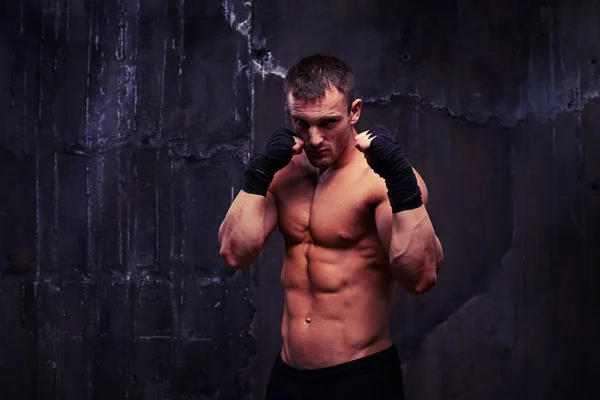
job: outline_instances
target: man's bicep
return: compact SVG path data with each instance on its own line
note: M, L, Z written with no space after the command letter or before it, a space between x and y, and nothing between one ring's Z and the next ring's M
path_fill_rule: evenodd
M270 187L266 194L265 205L264 228L264 241L266 242L271 233L273 232L276 227L278 223L278 212L276 199Z
M389 254L392 232L392 224L393 218L392 209L387 197L376 206L375 213L375 219L378 235L382 244L387 254Z

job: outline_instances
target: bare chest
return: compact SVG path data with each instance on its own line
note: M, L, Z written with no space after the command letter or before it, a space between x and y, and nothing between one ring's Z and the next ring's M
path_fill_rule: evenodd
M329 248L349 248L368 237L376 234L374 211L367 201L367 190L359 178L341 176L336 178L320 182L316 180L304 179L292 180L281 186L277 194L278 204L279 229L288 245L307 243Z

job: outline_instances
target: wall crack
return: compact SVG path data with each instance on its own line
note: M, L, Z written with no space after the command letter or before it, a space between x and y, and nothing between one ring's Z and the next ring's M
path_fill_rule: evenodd
M247 1L243 3L247 13L246 18L240 21L239 17L231 0L223 0L222 4L223 16L232 28L243 36L248 42L251 50L250 54L252 65L252 75L260 75L263 79L268 75L273 75L284 79L287 73L286 68L278 64L275 58L266 46L266 41L262 39L258 41L253 40L252 35L252 1ZM239 66L244 69L247 66Z
M575 112L582 112L589 102L593 101L600 98L600 90L594 90L583 93L578 101L570 101L565 104L560 104L552 108L548 113L542 115L536 114L529 106L527 112L513 119L508 119L502 116L492 112L476 115L474 112L472 115L459 109L454 109L452 106L436 102L416 92L400 93L402 92L392 92L384 96L356 96L362 99L364 104L389 105L404 99L408 99L422 106L429 107L435 110L445 110L450 117L463 119L466 122L478 125L486 125L490 120L495 119L499 120L501 126L508 128L514 128L526 120L530 118L541 123L551 122L564 113ZM579 88L571 88L572 91L579 91Z

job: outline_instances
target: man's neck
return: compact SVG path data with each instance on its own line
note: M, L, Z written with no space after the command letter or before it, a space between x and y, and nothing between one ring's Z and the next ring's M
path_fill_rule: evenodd
M335 170L339 170L343 168L354 161L358 158L363 156L361 152L355 147L355 137L357 133L352 126L352 134L349 138L346 145L344 149L335 162L331 165L329 169ZM321 171L322 174L325 171Z

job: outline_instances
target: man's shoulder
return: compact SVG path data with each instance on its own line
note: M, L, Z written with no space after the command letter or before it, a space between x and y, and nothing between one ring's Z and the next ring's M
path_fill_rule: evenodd
M384 179L378 175L369 167L365 174L366 178L371 182L369 193L370 197L372 201L378 204L388 201L387 190L387 186ZM427 205L428 201L428 193L427 186L424 180L418 171L413 167L413 173L414 173L421 192L422 199L424 204Z
M286 185L299 183L305 180L310 182L316 175L316 169L309 163L303 153L299 155L295 155L287 165L276 173L269 189L273 194L277 193L279 188L285 183Z
M360 170L360 174L357 174L357 188L361 188L365 195L368 202L377 205L387 200L387 189L385 181L379 175L374 172L365 160L364 164Z
M370 203L380 204L380 203L388 201L386 181L372 170L365 160L364 168L361 169L362 172L358 178L360 181L360 186L358 181L357 183L357 187L361 187L367 196ZM420 188L424 203L428 203L428 193L427 186L423 178L417 170L413 166L413 170L418 184Z

